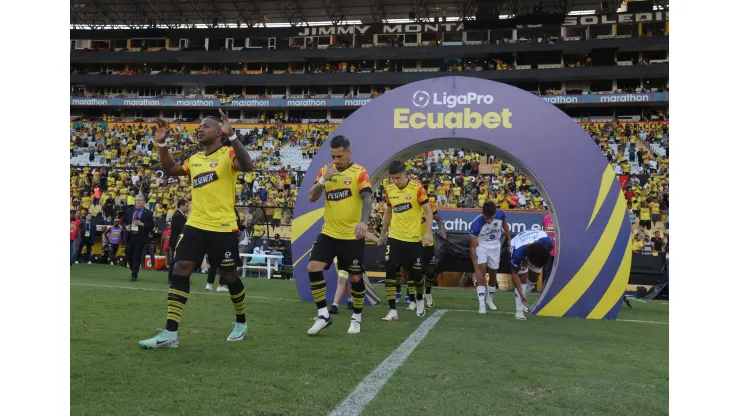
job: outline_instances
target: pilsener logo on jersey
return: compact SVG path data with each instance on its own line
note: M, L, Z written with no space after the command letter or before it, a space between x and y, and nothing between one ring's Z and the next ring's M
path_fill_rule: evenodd
M352 196L352 193L350 189L341 189L337 190L334 190L326 193L326 199L330 201L337 201L348 198Z
M412 207L411 203L405 203L403 204L397 205L393 207L393 212L396 213L401 213L410 210Z
M206 172L198 175L193 178L192 185L193 188L197 188L202 187L219 179L217 173L212 171L213 172Z

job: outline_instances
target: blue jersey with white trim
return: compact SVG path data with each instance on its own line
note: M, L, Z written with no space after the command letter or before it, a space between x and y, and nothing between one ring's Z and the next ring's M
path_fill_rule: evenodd
M526 247L534 243L539 243L545 246L549 252L552 248L554 243L551 237L545 231L535 231L534 230L520 233L511 240L511 261L510 265L513 270L521 270L521 264L525 259Z
M500 210L497 210L491 223L487 223L483 215L479 215L471 224L470 232L470 236L478 238L478 244L485 246L495 246L500 245L500 241L503 231L503 223L506 217L504 211Z

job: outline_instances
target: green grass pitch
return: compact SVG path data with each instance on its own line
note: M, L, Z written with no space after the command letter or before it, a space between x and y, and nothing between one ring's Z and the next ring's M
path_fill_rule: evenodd
M180 329L180 348L167 350L145 350L138 347L138 340L153 336L166 320L166 273L142 271L138 282L130 283L128 269L98 265L76 265L71 268L71 392L70 402L72 415L326 415L411 334L423 319L399 306L400 321L385 323L379 319L388 311L386 306L365 307L361 334L347 335L350 313L342 307L332 326L314 338L305 334L316 312L314 303L297 302L295 282L245 278L249 331L243 342L225 342L235 317L228 293L204 292L205 275L195 275ZM473 290L434 290L435 308L428 309L427 318L437 309L449 310L367 406L362 415L532 415L668 415L668 325L630 321L668 322L668 303L659 301L633 302L634 311L623 307L617 322L529 316L527 321L515 321L513 294L500 292L494 296L500 313L477 314L477 301Z

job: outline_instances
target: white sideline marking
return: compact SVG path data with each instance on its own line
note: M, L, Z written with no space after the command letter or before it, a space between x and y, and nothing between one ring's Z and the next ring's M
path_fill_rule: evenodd
M139 287L121 286L109 285L87 284L69 282L71 286L97 287L102 288L127 289L132 290L138 290L151 291L166 292L170 291L167 289L151 288ZM247 298L269 300L300 302L300 299L277 298L273 297L264 297L260 296L246 295ZM190 294L210 295L217 296L222 296L218 293L195 291L191 291Z
M669 325L669 322L655 321L635 320L617 319L614 321L623 322L644 323L648 324L652 324ZM447 311L454 312L461 312L478 313L474 310L449 309ZM487 313L502 314L514 315L515 313L511 312L501 311L487 311Z
M71 286L97 287L104 288L138 290L153 291L168 292L168 289L149 288L124 286L89 284L76 283L70 282ZM247 298L282 301L301 302L299 299L279 298L245 295ZM617 319L618 322L627 322L652 324L669 325L669 322L636 320ZM477 310L447 309L445 311L454 312L458 312L477 313ZM193 291L191 294L195 294L219 296L221 295L218 293ZM496 311L488 311L488 313L514 315L514 312Z
M375 396L396 371L405 361L440 319L448 311L443 309L438 309L428 318L396 349L367 376L363 379L351 393L328 415L331 416L351 416L360 415L365 407Z

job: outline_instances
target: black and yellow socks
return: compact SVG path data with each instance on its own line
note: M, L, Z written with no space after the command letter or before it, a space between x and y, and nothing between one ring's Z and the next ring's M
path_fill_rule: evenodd
M166 328L169 331L176 332L178 328L184 310L184 306L188 299L190 287L190 281L188 277L173 275L171 284L168 295L168 308Z

